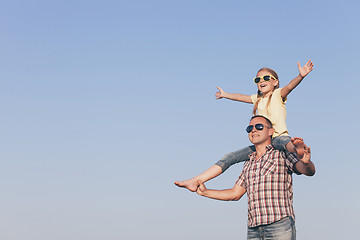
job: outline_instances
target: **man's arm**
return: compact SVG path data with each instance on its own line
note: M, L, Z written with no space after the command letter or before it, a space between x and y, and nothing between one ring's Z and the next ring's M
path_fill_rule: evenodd
M196 192L200 195L203 196L214 199L225 201L236 201L240 199L245 193L246 189L236 184L234 186L232 189L218 190L207 189L204 184L205 183L199 182L199 186Z
M297 162L295 163L294 168L296 172L309 176L313 176L315 173L315 166L311 160L310 161L311 155L310 147L307 147L305 144L305 149L303 157Z

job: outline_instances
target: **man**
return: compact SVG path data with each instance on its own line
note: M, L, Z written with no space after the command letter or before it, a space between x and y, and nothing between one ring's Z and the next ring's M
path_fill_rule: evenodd
M198 194L209 198L227 201L238 201L246 192L248 196L248 228L247 239L278 239L291 240L296 238L295 225L294 220L292 178L292 173L301 174L311 176L315 174L315 166L310 160L310 148L305 145L304 156L299 160L291 153L274 149L271 145L271 137L274 131L270 120L262 116L257 115L252 118L247 129L249 139L254 145L257 151L250 155L250 160L244 163L244 167L235 185L232 189L220 190L213 190L207 189L203 183L199 182L200 185L197 190ZM303 141L299 137L292 140L295 141Z

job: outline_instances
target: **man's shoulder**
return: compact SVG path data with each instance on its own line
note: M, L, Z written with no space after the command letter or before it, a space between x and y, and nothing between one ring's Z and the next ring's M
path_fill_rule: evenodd
M297 161L297 157L295 153L292 153L287 150L283 150L277 149L270 145L268 146L267 147L268 151L267 152L270 156L274 158L278 158L291 159L291 160L296 159Z
M278 163L279 164L285 166L293 172L297 171L294 168L296 163L299 161L295 153L292 153L287 150L285 150L273 149L273 154L271 154L272 158L273 161L277 161Z

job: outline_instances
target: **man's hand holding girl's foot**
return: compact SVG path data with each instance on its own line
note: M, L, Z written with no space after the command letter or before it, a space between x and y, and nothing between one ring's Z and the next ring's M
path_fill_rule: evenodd
M305 145L303 139L298 137L294 137L296 138L292 138L291 140L295 148L298 159L302 159L304 155L305 147Z

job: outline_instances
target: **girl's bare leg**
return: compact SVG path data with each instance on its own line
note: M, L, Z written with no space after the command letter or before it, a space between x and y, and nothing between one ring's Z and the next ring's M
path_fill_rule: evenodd
M194 192L196 191L198 186L199 186L198 181L195 177L187 180L180 181L176 181L173 183L179 187L183 187L186 188L191 191Z
M223 172L222 171L221 167L217 165L213 165L213 166L206 170L206 171L195 177L187 180L181 181L175 181L174 184L180 187L182 187L186 188L191 191L194 192L196 191L199 185L199 181L204 183L205 182L221 174Z
M294 137L296 138L292 138L290 142L286 145L287 150L293 153L296 153L299 159L303 157L305 149L305 145L303 139L298 137Z

